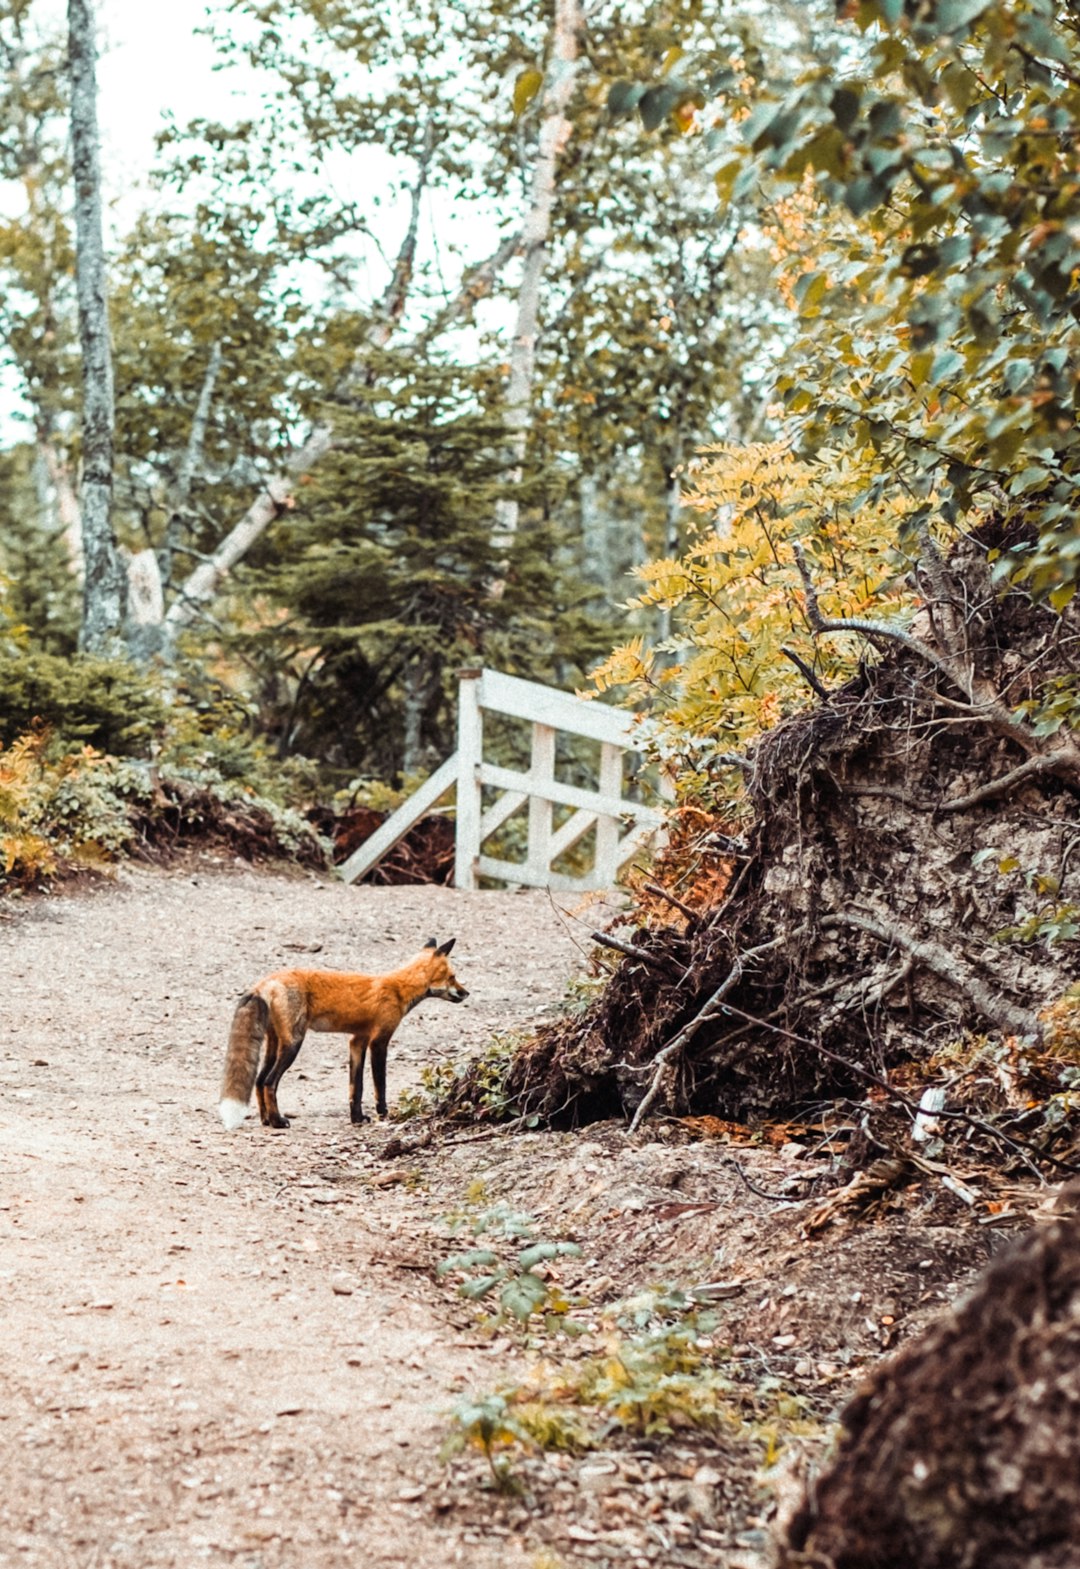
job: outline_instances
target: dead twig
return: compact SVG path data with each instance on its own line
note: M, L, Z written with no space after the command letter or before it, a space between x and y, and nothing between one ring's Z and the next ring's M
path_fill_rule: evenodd
M780 651L788 660L794 664L813 691L821 700L828 700L831 694L814 672L799 655L796 651L786 645L781 645Z
M665 1068L671 1059L683 1050L702 1025L722 1011L723 999L741 977L748 962L782 944L786 939L777 938L750 950L737 958L732 970L699 1011L653 1059L653 1077L648 1090L636 1109L628 1131L633 1134L638 1128L657 1097Z
M824 1047L821 1043L747 1012L728 1002L721 1004L721 1011L738 1017L750 1023L810 1048L853 1073L864 1082L881 1089L896 1103L905 1106L915 1117L919 1110L918 1103L903 1092L894 1088L886 1079ZM1033 1159L1042 1159L1055 1166L1071 1172L1080 1172L1080 1166L1041 1150L1027 1140L1016 1140L982 1119L960 1109L942 1108L935 1115L960 1121L997 1140L1008 1148L1025 1163L1041 1183L1046 1181Z
M742 1182L750 1192L769 1201L778 1203L795 1204L804 1201L786 1196L771 1193L756 1185L747 1175L743 1167L736 1158L729 1156L724 1162L733 1168Z
M673 961L650 953L646 950L607 934L595 930L590 933L591 940L631 958L635 959L667 974L675 973L682 974Z
M679 910L690 920L697 920L697 913L691 907L678 897L656 883L647 881L643 885L644 889L655 896L659 897Z

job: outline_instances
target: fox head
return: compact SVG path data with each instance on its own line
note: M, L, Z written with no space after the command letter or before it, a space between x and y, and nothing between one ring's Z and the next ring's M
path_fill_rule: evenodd
M447 957L457 939L451 938L439 945L434 938L428 938L422 954L427 963L429 980L425 996L458 1003L468 997L468 991L457 982Z

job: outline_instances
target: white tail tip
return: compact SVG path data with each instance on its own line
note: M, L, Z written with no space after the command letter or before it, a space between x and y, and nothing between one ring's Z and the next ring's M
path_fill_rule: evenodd
M230 1098L225 1098L220 1101L218 1109L222 1121L226 1129L233 1130L239 1127L247 1115L247 1105L239 1100Z

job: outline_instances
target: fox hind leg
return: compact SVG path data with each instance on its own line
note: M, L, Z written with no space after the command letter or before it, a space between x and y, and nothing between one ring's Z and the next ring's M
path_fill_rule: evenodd
M277 1088L284 1074L296 1059L305 1036L306 1030L301 1026L283 1046L276 1029L272 1026L268 1036L266 1056L256 1082L256 1091L261 1118L264 1124L276 1128L286 1128L290 1126L289 1120L280 1111L277 1100Z

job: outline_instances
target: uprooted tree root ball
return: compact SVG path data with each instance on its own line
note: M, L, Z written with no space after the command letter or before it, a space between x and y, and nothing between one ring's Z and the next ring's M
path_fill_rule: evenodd
M964 1564L984 1569L1063 1569L1076 1563L1076 1525L1080 1509L1080 1228L1069 1204L1065 1217L1032 1233L995 1259L966 1302L877 1369L843 1415L838 1456L788 1523L782 1569L909 1569L953 1569ZM1061 1197L1075 1200L1070 1182Z
M764 737L746 761L746 783L755 817L723 903L678 925L652 926L624 936L632 949L590 1009L541 1030L510 1063L505 1094L521 1111L563 1125L644 1110L711 1113L738 1120L785 1113L822 1095L858 1094L886 1070L927 1058L969 1032L1040 1041L1046 1033L1040 1013L1075 981L1080 944L1070 935L1069 908L1080 901L1080 755L1068 727L1050 735L1033 706L1076 681L1080 633L1077 600L1062 616L1015 590L1002 596L991 583L988 548L1003 543L989 531L963 543L946 566L928 543L923 568L926 625L909 634L867 623L817 624L861 635L869 652L856 678ZM818 612L807 576L809 618Z

